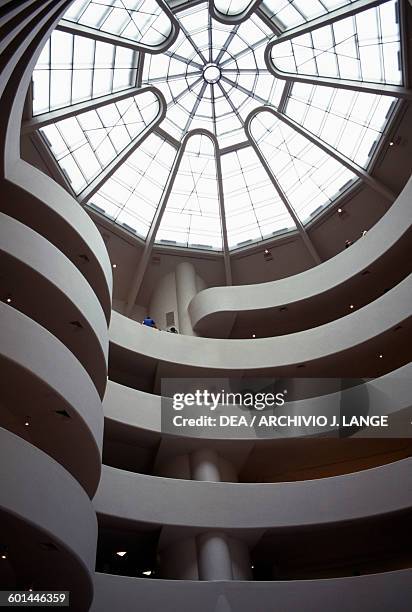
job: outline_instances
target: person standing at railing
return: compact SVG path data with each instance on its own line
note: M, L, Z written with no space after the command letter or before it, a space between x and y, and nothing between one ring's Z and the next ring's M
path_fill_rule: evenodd
M142 324L156 329L157 329L157 327L155 321L149 316L151 315L148 315L143 319Z

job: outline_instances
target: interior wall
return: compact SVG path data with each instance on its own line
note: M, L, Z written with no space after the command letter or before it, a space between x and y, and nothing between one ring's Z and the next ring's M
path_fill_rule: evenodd
M178 318L177 307L176 286L175 275L174 271L165 275L158 283L152 295L149 307L149 314L156 322L157 326L161 329L166 329L166 313L173 312L176 326L178 327Z
M183 580L199 580L197 561L197 551L196 542L194 536L180 541L174 542L169 546L162 550L160 554L160 565L161 575L170 579Z
M244 252L232 255L231 260L233 283L235 285L251 284L276 280L302 272L314 266L313 259L299 236L293 236L286 240L280 241L269 247L271 258L265 258L264 252L266 247L261 245L256 251L248 252Z

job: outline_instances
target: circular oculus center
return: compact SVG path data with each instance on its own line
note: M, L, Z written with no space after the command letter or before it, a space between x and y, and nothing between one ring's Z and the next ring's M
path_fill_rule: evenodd
M221 77L221 73L220 69L217 65L213 64L207 64L203 70L203 77L206 82L210 84L214 84L218 82L219 81Z

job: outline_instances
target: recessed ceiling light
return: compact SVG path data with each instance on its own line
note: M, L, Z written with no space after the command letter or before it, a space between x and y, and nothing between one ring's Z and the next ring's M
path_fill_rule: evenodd
M112 267L115 268L117 267L117 264L113 263L115 264L112 264Z
M146 576L151 576L152 572L151 570L145 570L147 571L143 571L142 574Z
M269 250L267 249L265 249L264 253L267 254L269 254Z
M340 208L338 208L337 211L339 214L342 214L343 210Z
M254 569L254 565L251 565L251 569Z
M30 423L27 419L24 424L27 428L30 424Z
M354 307L354 305L352 304L350 304L350 309L353 309Z
M256 334L252 334L252 338L256 338Z
M379 358L382 359L383 358L383 354L379 354Z
M11 297L7 297L6 300L7 303L11 303L12 301Z
M83 327L82 323L80 321L76 320L72 321L71 320L70 325L78 329L82 329Z
M394 142L392 141L390 141L389 144L389 146L394 146Z
M127 551L118 551L117 550L116 555L122 557L126 555L127 553Z
M2 558L3 560L7 559L7 556L4 552L1 556L1 560Z

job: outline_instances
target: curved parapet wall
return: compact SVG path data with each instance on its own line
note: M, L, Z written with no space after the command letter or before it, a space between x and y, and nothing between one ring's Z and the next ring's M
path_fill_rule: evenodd
M46 328L58 338L73 352L89 373L102 396L106 385L108 342L106 320L99 301L85 278L67 257L46 239L18 221L0 212L0 255L2 259L2 276L0 280L0 292L3 296L10 295L11 302L15 308L19 309Z
M69 193L47 176L20 158L20 132L24 103L34 66L49 35L70 4L72 0L60 0L46 3L42 0L28 0L17 8L12 3L8 3L1 18L3 29L3 46L9 45L8 53L3 54L3 69L0 79L0 106L1 110L0 131L0 179L2 191L1 210L30 227L49 240L78 267L97 295L108 320L110 316L112 280L111 266L101 235L87 214Z
M21 121L34 66L49 36L64 13L71 4L71 0L26 0L22 2L4 2L0 17L2 34L0 90L0 182L2 195L0 208L3 213L1 238L4 264L1 291L12 293L0 297L10 305L1 304L2 342L1 353L2 407L0 424L32 442L60 462L81 484L90 495L94 494L100 475L103 419L99 394L103 396L107 380L108 323L111 313L112 272L110 262L101 235L85 211L69 193L40 171L21 159L20 150Z
M91 501L100 477L103 416L101 402L107 379L108 324L111 313L112 272L108 255L101 235L85 211L69 193L40 171L21 159L20 150L21 121L34 67L47 39L73 0L25 0L21 2L3 2L0 17L2 36L0 63L0 175L2 226L1 236L3 268L0 310L1 341L0 354L1 377L0 446L0 541L6 552L2 553L1 582L4 589L5 566L7 586L14 589L70 590L70 609L79 612L88 610L93 597L92 577L96 557L97 521Z
M412 274L394 288L367 306L343 318L309 330L272 338L229 340L181 336L159 332L129 319L117 313L113 313L110 331L113 370L121 369L135 372L139 367L148 374L161 364L160 374L164 377L178 374L182 377L193 375L219 376L240 373L249 375L274 374L282 375L295 374L297 365L305 365L306 369L300 375L322 371L322 376L362 376L375 375L379 354L387 340L386 335L401 324L404 328L404 338L410 324L412 297ZM394 358L394 368L410 361L409 348L398 346Z
M412 177L387 213L363 238L344 251L320 265L288 278L260 284L209 288L198 293L190 302L189 311L194 330L202 336L224 338L229 336L236 316L262 317L273 318L278 310L282 308L279 328L296 331L324 323L342 315L352 302L358 303L358 294L365 304L369 295L374 296L382 292L380 268L385 267L385 285L389 286L399 281L400 267L411 260L410 254L412 218ZM361 273L373 270L374 274L366 279ZM387 265L395 261L401 262L396 265Z
M135 432L136 440L138 439L139 431L148 432L152 432L159 435L161 431L161 408L162 400L161 396L136 390L114 382L109 379L103 405L105 420L112 421L123 425Z
M154 473L182 478L190 478L190 470L176 473L164 471L177 457L188 456L204 447L213 448L218 455L236 467L238 478L243 482L273 482L320 478L363 470L407 457L411 454L412 440L407 438L412 416L412 363L384 376L350 388L300 400L288 401L284 408L276 409L276 416L313 415L328 415L329 426L254 427L248 426L224 427L211 427L198 425L194 427L172 427L172 421L175 415L171 399L144 392L109 381L103 404L105 419L105 440L103 462L113 467L143 473L152 473L153 461L155 466ZM343 415L355 414L374 415L375 419L388 416L388 427L370 427L357 430L343 428L339 433L332 425L333 414L340 422ZM218 406L213 416L220 420L220 415L240 417L246 415L240 406ZM185 417L199 417L199 407L185 408ZM263 414L267 416L275 413L270 409ZM233 482L233 475L223 478Z
M0 428L0 533L3 553L7 558L1 561L9 564L10 589L28 581L37 590L70 590L71 604L70 609L81 611L87 610L91 602L93 590L92 577L94 569L97 529L96 517L90 500L78 482L61 466L40 450L13 434ZM27 567L27 558L30 558L30 571Z
M412 508L412 458L356 473L311 481L287 482L272 484L251 484L193 481L146 476L104 466L101 480L94 502L97 513L106 519L143 526L172 526L187 529L257 530L268 529L274 530L331 525L393 513Z
M74 263L85 277L100 301L108 322L110 317L112 282L112 273L109 259L101 236L91 219L71 195L51 179L22 160L18 160L10 167L4 184L1 211L14 217L46 238Z
M412 569L377 574L334 579L272 582L203 582L168 580L150 580L103 574L95 574L95 598L90 612L109 612L121 608L122 612L135 612L138 599L140 612L153 612L176 611L183 612L209 612L213 609L217 612L249 612L257 609L261 612L274 612L274 601L277 609L289 612L319 612L319 610L332 610L336 612L403 612L409 612L412 595Z
M100 398L88 374L74 356L62 343L43 327L9 305L0 303L0 325L2 332L0 353L1 379L0 383L2 408L0 418L0 425L28 438L67 468L92 496L95 490L100 476L101 459L100 455L103 432L103 415Z
M374 415L394 415L404 413L410 422L409 414L412 409L412 362L395 371L381 377L348 389L316 397L312 397L287 403L287 414L327 414L344 406L353 406L360 396L367 402L366 408L372 410ZM127 441L133 439L137 445L142 437L152 434L157 437L171 435L162 430L162 410L172 410L172 399L130 388L109 380L103 406L106 423L116 423L127 429ZM281 433L273 428L264 436L259 436L254 428L236 428L228 435L227 430L222 429L212 435L209 429L195 428L182 428L181 432L173 432L175 436L192 439L202 445L206 439L254 440L267 443L268 439L276 439L289 437L287 432ZM306 427L299 431L295 427L289 434L301 437L325 433L325 428L311 429ZM240 407L234 407L231 413L241 415L242 411ZM194 407L192 417L198 416L198 409ZM227 405L224 409L224 414L229 414ZM189 408L186 408L185 415L189 416ZM219 408L215 414L220 414Z

